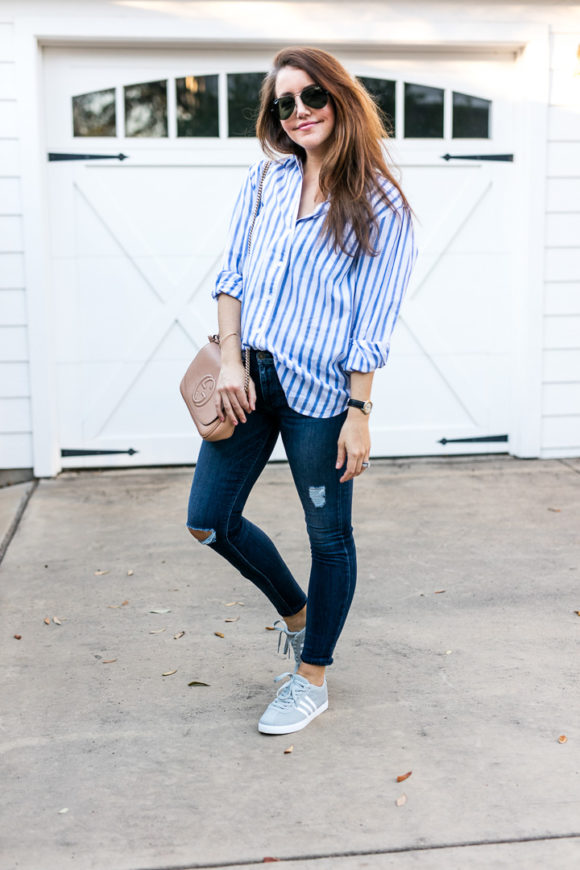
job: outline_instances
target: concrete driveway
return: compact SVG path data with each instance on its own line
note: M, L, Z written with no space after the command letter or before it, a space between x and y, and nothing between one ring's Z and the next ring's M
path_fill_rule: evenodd
M534 461L484 457L473 459L376 461L356 485L355 524L359 558L359 584L353 607L329 674L330 710L297 735L275 737L259 735L256 722L276 690L271 679L288 668L267 628L277 616L260 593L209 550L193 542L184 525L191 469L167 469L70 473L40 483L32 495L0 567L2 596L1 867L5 870L156 870L163 868L258 867L270 856L293 870L480 868L576 868L580 866L580 697L578 680L580 612L580 461ZM251 497L248 514L269 531L299 577L307 578L307 545L301 512L286 465L271 465Z

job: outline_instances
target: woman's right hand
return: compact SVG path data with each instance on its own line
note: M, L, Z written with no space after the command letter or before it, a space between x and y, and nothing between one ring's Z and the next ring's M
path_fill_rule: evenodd
M216 413L222 423L228 418L235 426L239 422L246 423L246 415L255 410L256 398L256 392L254 382L250 379L247 395L244 388L245 378L245 368L242 362L222 362L215 393Z

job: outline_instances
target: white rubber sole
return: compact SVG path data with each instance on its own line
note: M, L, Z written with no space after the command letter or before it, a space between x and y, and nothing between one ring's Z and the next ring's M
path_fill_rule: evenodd
M328 701L326 701L311 714L297 723L282 725L268 725L261 722L258 723L258 728L259 732L269 734L284 734L293 733L304 728L314 719L328 709Z

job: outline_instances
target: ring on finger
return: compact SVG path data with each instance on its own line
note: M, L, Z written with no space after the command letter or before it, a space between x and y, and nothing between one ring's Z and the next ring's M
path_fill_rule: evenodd
M361 467L362 469L366 469L370 468L370 462L362 462Z

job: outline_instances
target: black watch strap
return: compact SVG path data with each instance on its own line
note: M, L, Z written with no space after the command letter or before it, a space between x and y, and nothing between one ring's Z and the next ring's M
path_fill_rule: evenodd
M351 398L348 401L348 406L357 408L361 410L364 415L369 415L371 411L373 406L371 400L364 401Z

